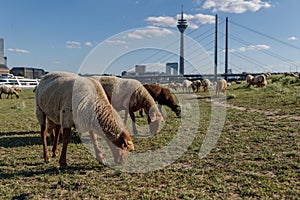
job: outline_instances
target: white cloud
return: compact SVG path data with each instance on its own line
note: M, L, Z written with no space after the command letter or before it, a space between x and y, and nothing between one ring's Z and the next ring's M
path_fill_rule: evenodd
M193 15L189 14L184 14L184 19L186 19L188 23L188 28L191 29L195 29L199 28L199 24L213 24L215 19L215 17L211 15L209 15L199 14L201 13ZM178 15L174 17L168 16L148 17L146 20L146 22L150 24L155 26L168 27L176 27L178 19L181 17L181 14L178 14Z
M31 53L30 52L30 51L22 49L18 49L17 47L17 49L9 48L8 51L13 52L27 54Z
M288 38L289 41L293 41L298 40L298 38L294 36L292 36Z
M174 17L166 16L160 16L158 17L148 17L146 20L148 23L156 26L171 27L176 27L177 23L177 21Z
M123 44L127 44L127 42L123 40L107 40L106 42L110 44L117 44L118 45Z
M72 49L75 48L81 48L81 43L76 41L66 41L66 46L64 47Z
M271 6L270 2L266 2L261 0L207 0L203 3L202 8L205 9L212 9L213 12L217 12L220 11L228 13L234 13L238 14L243 13L247 11L255 12L263 8L270 8Z
M237 49L229 49L228 52L230 53L239 52L243 52L257 50L257 51L270 49L271 47L267 45L248 45L250 46L242 47L241 47Z
M167 29L154 27L147 27L150 29L139 29L132 32L127 35L129 37L127 38L136 39L143 39L145 37L163 37L168 35L172 35L173 33L172 31Z
M92 42L85 42L84 45L87 46L91 46L89 47L93 46Z

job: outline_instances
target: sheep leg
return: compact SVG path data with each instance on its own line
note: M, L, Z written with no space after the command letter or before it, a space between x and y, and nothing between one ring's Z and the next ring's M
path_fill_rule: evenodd
M158 108L161 113L162 113L162 105L160 104L158 104Z
M120 164L121 162L121 149L119 148L115 145L106 137L105 138L113 155L114 159L114 163L116 164Z
M44 160L47 164L50 160L50 158L47 145L47 138L46 140L47 134L46 127L45 125L41 125L41 135L43 146L43 150L44 156L43 154Z
M140 117L143 117L143 110L142 108L139 112Z
M134 112L130 111L129 110L129 114L132 120L132 124L133 132L134 135L138 135L138 133L135 122L136 122L135 119L135 117Z
M61 130L61 126L59 125L55 125L55 133L53 143L52 153L52 157L56 157L59 153L58 148L59 139Z
M90 131L89 130L90 139L91 137L94 146L95 154L97 160L104 165L107 165L106 159L104 157L101 153L100 150L97 139L97 135L94 132Z
M66 156L67 148L69 141L70 143L71 133L71 128L64 128L63 131L63 136L62 134L63 141L63 145L61 155L59 161L60 167L67 167Z

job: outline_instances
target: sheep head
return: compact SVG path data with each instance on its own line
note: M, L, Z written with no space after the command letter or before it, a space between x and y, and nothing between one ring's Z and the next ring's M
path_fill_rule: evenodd
M134 150L134 146L131 135L130 134L128 130L126 130L122 132L119 138L113 141L114 144L123 150L125 150L129 152L133 150Z
M157 107L158 106L152 106L149 111L148 116L148 121L151 134L157 134L159 132L161 125L164 120L164 119L162 115L159 111Z
M173 110L172 108L173 113L174 111L177 117L181 117L181 108L178 104Z

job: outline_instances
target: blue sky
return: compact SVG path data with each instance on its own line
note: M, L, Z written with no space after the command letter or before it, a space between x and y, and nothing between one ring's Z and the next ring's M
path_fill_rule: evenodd
M235 72L300 71L300 24L298 15L300 6L300 0L279 0L275 1L255 0L161 0L124 0L120 1L80 0L65 1L51 0L0 0L0 37L4 39L5 54L8 58L8 67L23 66L30 66L42 68L48 71L64 71L88 73L93 73L92 66L105 72L119 74L124 70L130 71L137 64L146 64L148 71L163 70L166 62L178 62L179 44L179 34L176 27L176 22L181 11L181 5L183 4L184 16L188 21L188 28L186 32L185 55L188 59L186 73L211 73L213 68L214 34L214 16L218 13L219 19L218 72L224 73L224 48L225 18L229 17L229 51L229 67Z

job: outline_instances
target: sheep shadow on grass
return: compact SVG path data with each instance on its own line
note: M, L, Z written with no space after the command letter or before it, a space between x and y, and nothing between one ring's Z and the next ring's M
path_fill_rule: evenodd
M26 132L0 132L0 147L9 148L19 147L23 147L37 145L42 145L42 141L41 139L40 132L37 132L30 131ZM78 135L74 133L72 136L70 143L79 143L81 142L79 137ZM52 143L49 134L47 137L47 143L48 145L52 145Z

